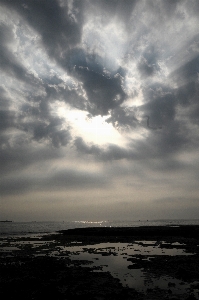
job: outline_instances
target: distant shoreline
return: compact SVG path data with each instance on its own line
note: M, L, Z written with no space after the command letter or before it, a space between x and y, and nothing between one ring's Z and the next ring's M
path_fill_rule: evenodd
M2 220L4 221L0 221L2 223L13 222L8 220Z

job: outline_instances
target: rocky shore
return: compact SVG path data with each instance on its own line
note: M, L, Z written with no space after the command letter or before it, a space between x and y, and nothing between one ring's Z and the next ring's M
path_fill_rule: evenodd
M128 299L181 299L190 300L199 299L199 226L170 226L155 227L118 227L112 228L108 227L73 229L58 232L50 235L0 238L0 293L1 299L14 299L18 298L23 299L79 299L85 297L89 299ZM122 273L126 264L126 271Z

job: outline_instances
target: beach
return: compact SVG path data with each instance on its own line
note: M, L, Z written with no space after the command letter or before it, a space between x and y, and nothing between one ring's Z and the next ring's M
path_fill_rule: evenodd
M199 225L181 225L177 226L152 226L130 227L91 227L62 230L53 234L40 234L10 237L0 237L0 266L1 270L0 289L0 296L4 299L14 299L18 297L22 299L79 299L83 297L90 299L181 299L189 300L199 298Z

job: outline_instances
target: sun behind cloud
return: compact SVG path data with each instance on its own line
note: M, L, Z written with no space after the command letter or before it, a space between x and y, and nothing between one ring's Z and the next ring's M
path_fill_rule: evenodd
M111 116L102 116L98 115L93 117L88 115L88 112L70 108L67 104L58 101L50 105L54 115L58 114L56 115L60 118L65 120L67 126L70 126L74 136L79 136L83 138L87 142L92 143L103 146L109 143L114 144L120 145L124 145L125 139L118 130L113 127L112 124L106 122L106 119ZM64 122L62 125L64 129Z

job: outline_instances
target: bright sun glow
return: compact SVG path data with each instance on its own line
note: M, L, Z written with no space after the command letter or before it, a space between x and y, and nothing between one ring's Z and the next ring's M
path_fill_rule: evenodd
M122 136L111 124L106 122L106 119L110 116L97 116L90 118L88 116L88 112L82 111L75 109L70 109L67 105L63 103L58 102L53 105L52 109L55 114L55 111L57 116L66 120L66 126L70 126L74 135L81 137L87 142L91 142L95 144L102 145L106 144L111 143L119 145L124 145L125 140Z

